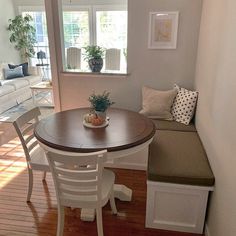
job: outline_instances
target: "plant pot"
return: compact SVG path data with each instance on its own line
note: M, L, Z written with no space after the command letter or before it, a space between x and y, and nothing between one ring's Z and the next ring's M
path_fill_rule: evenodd
M90 59L88 62L90 68L92 72L100 72L103 66L103 59L101 58L97 59L93 58L95 59Z
M105 112L99 111L95 111L95 113L97 116L98 117L102 119L103 120L107 119L106 118L106 110Z

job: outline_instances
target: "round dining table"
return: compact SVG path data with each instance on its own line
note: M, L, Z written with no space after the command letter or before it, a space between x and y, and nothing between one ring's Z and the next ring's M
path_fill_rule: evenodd
M90 112L90 108L77 108L79 109L68 110L56 113L40 120L36 126L34 132L35 136L40 143L47 147L65 151L77 152L81 153L92 152L100 150L107 150L107 158L110 159L118 158L131 155L139 152L146 148L147 150L152 140L156 130L155 126L151 120L144 116L136 112L128 110L115 108L111 108L107 110L108 125L100 128L94 127L93 128L85 126L83 117ZM123 185L115 185L114 188L115 197L125 201L131 201L132 194L132 190ZM94 217L94 213L89 213L84 210L82 213L81 219L91 221Z

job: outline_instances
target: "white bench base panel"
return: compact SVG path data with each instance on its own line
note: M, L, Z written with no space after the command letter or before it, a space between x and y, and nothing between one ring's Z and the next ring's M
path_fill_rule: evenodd
M152 228L184 232L197 233L202 234L205 220L205 216L208 198L209 191L213 191L213 187L209 187L186 185L175 184L158 182L152 181L147 181L147 194L146 217L146 228Z

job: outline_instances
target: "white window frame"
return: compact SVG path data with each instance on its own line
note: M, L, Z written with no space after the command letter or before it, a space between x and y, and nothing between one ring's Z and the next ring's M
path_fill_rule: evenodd
M18 14L21 15L22 15L23 12L44 12L46 14L45 6L41 5L36 5L32 6L18 6ZM48 57L49 62L50 61L50 57ZM49 51L49 45L47 46L48 48ZM30 63L32 63L31 60Z
M90 33L92 30L92 7L87 5L82 6L74 5L66 5L62 7L62 10L65 11L73 12L74 10L75 12L82 11L88 11L89 20L88 25L89 23L89 43L91 44L93 42L92 39L92 35ZM60 27L63 27L62 30L64 29L63 25L63 21L61 25L60 23ZM64 31L63 34L63 39L62 39L64 42Z
M94 5L92 8L92 16L93 22L92 22L94 29L91 33L93 34L93 41L92 41L96 46L97 42L97 31L96 16L96 12L99 11L127 11L127 6L123 5Z
M80 6L75 4L71 5L62 5L60 2L60 7L59 11L61 10L60 14L61 14L60 20L61 40L61 48L62 46L61 52L63 53L62 58L63 68L63 72L67 72L65 68L66 67L65 58L64 39L63 15L63 11L88 11L89 17L89 44L92 45L97 45L97 39L96 12L99 11L127 11L128 13L127 6L128 5L92 5L94 6L88 5L84 5ZM70 72L73 73L77 73L75 72ZM84 72L87 73L91 73L89 72Z
M99 11L127 11L127 6L123 5L96 5L92 6L86 5L81 6L75 5L64 5L62 8L63 11L72 11L88 11L89 17L89 44L91 45L95 45L97 44L96 29L97 31L96 20L96 12ZM62 27L63 25L63 21L61 26Z
M128 5L118 5L120 4L114 5L96 5L92 6L86 5L81 5L79 6L75 4L71 5L63 5L63 9L61 4L59 4L59 7L58 12L60 17L60 21L59 22L60 28L62 55L62 61L63 71L60 71L64 74L65 73L71 75L73 78L73 74L82 74L83 77L91 76L93 77L97 77L99 76L89 72L83 73L79 72L75 73L75 72L71 73L66 71L65 68L65 63L64 42L63 21L62 14L63 10L68 11L88 11L89 13L89 41L90 45L98 43L96 41L96 11L127 11L128 14ZM35 5L33 6L18 6L18 13L21 14L24 12L28 11L29 12L42 11L46 12L45 6L41 5ZM103 76L107 77L111 76L111 75L120 77L121 76L127 76L127 73L120 73L116 74L102 73ZM128 33L128 25L127 27L127 35ZM128 64L127 66L127 71L128 69Z

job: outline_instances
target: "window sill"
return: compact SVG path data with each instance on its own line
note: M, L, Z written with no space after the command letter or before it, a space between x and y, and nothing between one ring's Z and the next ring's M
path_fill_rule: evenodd
M127 73L120 73L102 72L76 72L65 71L61 72L61 74L63 77L78 78L96 78L126 78L130 75Z

